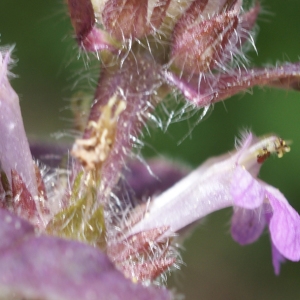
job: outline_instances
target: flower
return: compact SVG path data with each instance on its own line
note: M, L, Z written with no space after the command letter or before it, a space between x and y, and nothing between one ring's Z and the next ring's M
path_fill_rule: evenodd
M92 247L76 241L70 241L51 236L36 234L33 226L26 221L7 211L0 209L0 235L1 239L0 246L0 294L3 299L41 299L54 300L58 299L69 300L73 299L88 300L101 300L114 299L118 300L147 299L170 300L172 295L164 288L158 289L151 287L145 287L127 280L115 267L104 253Z
M68 4L71 18L79 45L86 51L98 51L104 67L99 80L99 89L96 94L96 100L92 108L90 119L97 118L98 102L102 102L103 85L111 91L105 93L111 96L116 92L122 91L125 98L127 93L133 94L134 90L140 90L143 94L143 86L147 80L148 93L160 94L160 102L163 95L175 89L181 92L187 102L197 107L204 107L247 89L255 85L266 85L299 90L299 63L292 64L288 63L274 68L263 68L247 69L244 64L240 67L232 68L235 56L245 60L243 53L243 46L249 42L253 43L251 31L255 24L260 10L260 6L258 0L249 11L244 12L242 8L243 0L204 0L184 1L124 0L120 1L114 0L103 1L91 0L69 0ZM136 71L144 80L133 79L126 83L120 81L120 75L116 71L110 80L119 82L118 86L107 86L105 82L106 74L113 60L114 69L121 68L123 76L130 78ZM153 67L157 76L149 76ZM132 68L126 67L126 60L135 62L128 63ZM132 82L135 88L128 86Z
M1 164L0 185L0 298L13 299L62 299L99 300L114 299L118 300L129 299L148 299L167 300L171 299L171 293L164 288L145 287L127 279L115 267L104 252L89 245L52 236L45 235L45 228L51 217L57 213L57 203L52 203L60 196L65 194L58 194L54 197L48 199L44 181L38 168L31 155L21 116L18 97L7 79L11 50L0 52L0 124L1 129L0 160ZM55 190L52 180L50 185L53 193Z
M158 196L154 196L143 218L125 233L125 238L153 230L155 228L167 228L158 238L162 239L171 236L181 229L213 212L233 205L234 211L231 227L231 232L234 239L241 244L253 243L261 234L266 223L269 227L273 251L273 262L275 273L279 274L279 267L283 257L295 261L300 261L300 216L289 204L283 195L276 189L257 178L262 162L273 153L277 153L280 158L289 148L283 140L275 136L259 139L249 132L244 138L237 150L233 153L210 159L170 188Z
M97 197L97 205L107 206L111 201L111 195L115 189L134 147L138 143L139 135L148 120L155 108L169 93L181 92L187 104L197 108L205 107L256 85L268 85L290 89L299 89L300 67L299 63L288 63L273 68L249 69L234 65L234 58L243 52L243 45L252 40L251 30L255 24L260 8L258 1L247 13L242 10L242 0L204 0L184 1L124 0L120 1L112 0L103 1L91 0L68 0L69 12L79 46L85 51L96 52L99 59L100 75L86 126L81 139L75 142L72 153L74 157L84 165L98 164L97 171L101 173L101 187ZM103 132L115 132L109 140L110 145L105 154L105 162L91 162L81 155L89 148L89 157L99 156L99 147L94 144L96 137L95 128L104 122L104 113L114 100L114 105L109 115L113 114L114 106L123 108L115 123L115 128L107 127L97 136L102 136ZM104 124L114 123L110 121Z
M261 163L274 151L280 156L290 148L276 135L259 140L251 134L246 135L237 152L210 160L157 197L152 186L147 186L152 201L131 198L131 191L143 199L144 185L149 182L147 178L136 190L128 179L128 190L121 185L128 168L128 160L143 128L157 105L170 93L179 91L193 108L202 108L256 85L267 85L299 90L300 63L286 64L272 68L249 69L236 65L233 58L240 55L243 59L243 45L252 40L251 33L260 9L258 1L246 12L242 11L242 0L192 0L186 1L156 0L67 0L68 6L77 41L83 50L95 52L101 63L99 80L86 124L78 123L83 132L81 137L76 139L71 151L72 158L63 170L42 166L32 159L22 121L17 95L12 89L7 78L10 52L2 52L0 58L0 134L2 142L0 146L1 174L0 190L2 213L0 231L3 263L0 268L0 286L8 297L55 298L57 294L64 299L87 298L106 296L132 298L135 291L143 298L170 299L170 294L163 289L144 289L140 284L148 285L179 262L178 254L173 242L174 236L178 231L208 214L225 207L233 206L232 235L241 245L257 240L265 225L269 226L272 244L273 262L277 274L283 259L299 260L299 216L290 206L282 194L274 188L257 179ZM171 183L183 174L163 172ZM56 253L62 253L61 261L52 266L51 262ZM37 282L50 278L45 292ZM79 287L78 294L68 293L68 285ZM35 276L34 284L26 277L28 270ZM109 283L99 287L99 276ZM20 265L15 263L21 257ZM48 262L42 261L46 255ZM79 117L83 115L78 108Z

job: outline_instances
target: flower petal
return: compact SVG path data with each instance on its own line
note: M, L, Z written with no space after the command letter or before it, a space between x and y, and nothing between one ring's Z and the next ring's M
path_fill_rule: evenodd
M18 217L4 209L0 209L0 225L1 223L0 230L0 257L3 252L7 250L14 245L18 245L20 241L21 241L25 238L29 238L35 234L35 230L33 226L25 220ZM0 265L0 274L2 269Z
M291 207L283 195L276 189L266 184L266 194L269 201L272 207L273 211L273 215L271 219L269 224L269 228L273 244L283 256L293 261L300 261L300 217L298 213Z
M281 263L285 262L285 259L283 255L281 254L273 243L271 243L272 245L272 261L274 269L275 274L278 275L279 275L280 271L280 267Z
M10 50L5 53L0 53L0 141L1 139L0 148L0 164L1 168L5 173L10 183L11 181L11 170L15 169L26 185L28 190L33 197L37 196L37 186L34 166L29 147L24 127L20 109L18 96L12 88L7 78L8 72L8 64L10 60Z
M173 186L152 200L149 206L148 211L144 218L130 229L127 235L128 236L144 231L164 226L168 226L169 230L162 236L165 237L169 236L192 223L213 212L233 205L232 198L230 194L230 179L227 173L230 173L233 162L233 160L227 155L210 159L197 169L182 179Z
M259 207L263 202L265 195L265 191L263 186L245 169L241 166L237 165L232 177L231 184L231 194L233 198L234 204L241 207L249 209L253 209Z
M170 293L165 289L147 288L126 279L114 266L104 254L95 248L78 242L65 240L48 236L35 236L33 227L23 220L4 210L0 210L0 295L6 299L16 298L58 300L100 300L113 299L117 300L138 299L144 300L148 299L167 300L171 298Z
M145 217L136 223L126 236L129 236L144 230L148 230L164 226L170 226L166 236L173 233L196 221L210 213L229 206L238 206L247 209L255 209L262 205L265 198L265 187L263 183L255 179L262 164L257 162L257 156L261 149L267 147L271 152L276 150L276 142L281 139L275 136L259 139L250 133L246 133L237 150L237 151L207 160L197 169L160 195L152 199ZM252 236L256 234L254 229Z
M266 224L264 216L262 213L262 208L257 208L253 210L249 209L239 208L235 208L233 216L231 222L231 234L233 239L240 244L243 245L249 244L255 242L259 238L263 231Z

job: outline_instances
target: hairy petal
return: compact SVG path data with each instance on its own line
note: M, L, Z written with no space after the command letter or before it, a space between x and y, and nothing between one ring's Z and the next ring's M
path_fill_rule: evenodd
M239 16L239 22L237 27L226 48L222 49L223 51L220 52L218 59L216 62L216 67L219 71L223 71L226 68L227 64L235 60L235 55L240 56L243 51L242 47L246 42L250 42L255 49L254 42L252 35L252 30L256 24L256 20L260 11L260 5L258 1L257 1L254 7L253 7L248 11L240 15Z
M170 294L164 289L146 288L138 284L133 283L125 278L114 266L105 255L95 248L73 241L69 241L48 236L36 236L33 227L28 223L4 210L0 210L0 294L8 299L12 297L52 300L77 300L136 299L149 299L166 300L171 298Z
M191 26L196 22L200 14L202 17L202 13L206 6L207 6L208 0L196 0L192 2L192 3L177 22L174 28L173 34L176 36L183 33L183 31L187 28Z
M240 10L242 3L242 1L240 0L208 0L205 8L201 14L201 18L208 18L212 16L213 15L226 11L232 10L234 9L238 11Z
M219 0L214 2L219 2L219 9L222 11L226 11L233 10L240 11L241 8L243 3L243 0ZM213 2L212 0L211 2Z

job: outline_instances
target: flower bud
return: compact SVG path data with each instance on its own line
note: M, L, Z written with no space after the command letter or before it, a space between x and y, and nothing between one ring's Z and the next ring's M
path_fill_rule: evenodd
M173 63L176 67L188 72L197 73L206 72L215 66L222 59L224 51L238 25L238 13L234 9L233 11L225 12L216 16L198 23L196 21L192 26L190 24L194 17L188 18L184 15L179 21L174 31L171 56Z
M171 0L122 0L124 1L116 0L109 0L104 5L102 12L102 21L105 28L111 35L120 40L122 39L135 38L141 38L151 33L159 28L166 14L166 11Z

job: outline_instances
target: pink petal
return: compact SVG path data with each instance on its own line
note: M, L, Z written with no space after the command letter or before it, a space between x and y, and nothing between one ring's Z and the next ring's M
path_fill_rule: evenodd
M271 236L272 242L279 252L286 258L293 261L300 261L300 217L298 213L291 207L283 195L276 189L268 185L265 186L267 197L272 207L273 211L273 215L270 221L269 228Z
M253 210L249 209L239 208L235 208L233 216L231 222L231 234L233 239L240 244L243 245L249 244L255 242L259 238L263 231L266 224L263 212L261 207Z
M273 243L271 243L272 247L272 261L274 269L275 274L279 276L280 270L281 263L285 262L285 259L283 255L281 254Z
M248 171L241 166L237 165L235 169L232 177L231 184L231 194L233 198L234 205L244 208L250 209L254 209L262 205L265 195L265 190L263 186L254 178L252 176Z

